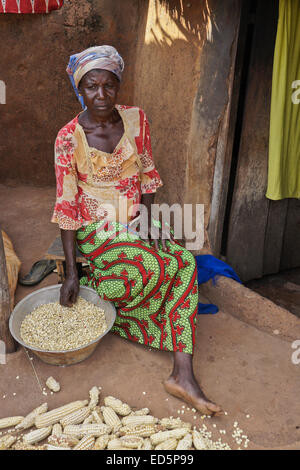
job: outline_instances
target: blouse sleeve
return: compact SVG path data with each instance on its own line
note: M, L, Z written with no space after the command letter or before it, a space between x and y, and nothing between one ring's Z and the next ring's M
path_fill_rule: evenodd
M152 149L151 144L149 123L145 114L144 113L143 132L143 151L140 157L141 162L142 166L141 179L141 194L151 193L155 193L157 189L163 185L163 183L157 170L155 167L152 155Z
M82 220L78 201L79 197L77 182L78 181L74 152L75 146L73 140L73 136L60 131L55 142L55 163L56 185L56 201L51 222L58 223L60 228L66 230L78 230L82 225Z

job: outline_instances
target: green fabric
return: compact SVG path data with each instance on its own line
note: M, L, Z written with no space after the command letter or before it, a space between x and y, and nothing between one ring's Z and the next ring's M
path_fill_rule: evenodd
M300 97L298 84L297 89L292 88L292 83L300 79L300 0L279 0L279 18L274 59L271 107L269 153L268 187L266 197L275 200L286 198L300 198L300 104L293 104L292 95Z
M195 338L195 328L198 303L198 288L196 263L193 254L177 243L173 245L167 241L168 253L161 250L155 251L152 246L142 240L135 234L130 233L123 224L112 222L96 222L77 230L77 243L79 249L85 257L89 265L89 274L80 280L81 285L87 285L95 289L101 298L112 301L117 308L117 317L113 327L112 332L132 341L156 348L168 351L182 351L189 354L193 353Z

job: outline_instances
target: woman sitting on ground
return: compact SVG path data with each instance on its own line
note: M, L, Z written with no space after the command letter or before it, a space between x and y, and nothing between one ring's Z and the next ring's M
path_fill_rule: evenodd
M182 399L203 413L209 415L221 413L221 408L207 399L201 390L194 376L192 362L195 339L195 330L198 300L197 272L194 256L170 236L169 240L164 239L160 229L159 242L151 236L151 224L161 227L160 223L152 219L150 214L156 190L163 184L153 162L148 120L141 108L116 104L124 63L117 50L110 46L100 46L88 49L71 57L67 70L78 98L85 109L60 130L57 137L55 149L57 189L57 199L52 221L59 224L66 262L66 278L61 288L60 304L70 307L76 300L79 290L79 284L89 286L96 290L100 297L113 302L117 310L117 315L112 332L126 339L159 349L173 352L174 366L171 375L164 383L167 392ZM149 232L143 238L128 228L128 223L136 219L140 202L148 209ZM79 280L76 267L75 243L89 264L89 273Z

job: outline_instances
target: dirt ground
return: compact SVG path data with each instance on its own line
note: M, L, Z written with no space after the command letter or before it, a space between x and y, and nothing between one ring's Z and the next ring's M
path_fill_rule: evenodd
M52 408L72 400L87 398L89 389L94 385L102 387L103 395L114 395L136 407L148 406L155 416L178 416L178 410L184 410L180 417L199 427L204 423L213 434L214 441L220 438L234 449L239 448L232 436L235 421L250 440L249 449L300 449L299 390L300 386L299 371L300 365L293 365L291 360L292 350L290 342L264 332L221 310L217 315L203 315L198 317L194 363L195 374L209 398L223 405L228 415L220 417L202 420L200 414L188 410L181 401L168 395L162 387L162 382L172 370L172 354L149 349L108 334L102 341L93 355L82 363L68 367L57 367L44 364L36 357L30 362L23 348L8 356L6 365L0 365L1 380L0 385L0 418L10 415L23 415L44 401ZM54 188L9 187L0 185L0 196L3 209L0 218L2 227L12 239L17 254L22 262L21 275L26 274L33 263L42 258L58 232L57 226L49 222L55 197ZM45 396L41 392L38 381L44 386L45 380L51 374L61 382L62 390L58 394ZM57 274L51 274L35 288L17 286L16 303L33 290L57 283ZM220 430L227 430L224 435Z

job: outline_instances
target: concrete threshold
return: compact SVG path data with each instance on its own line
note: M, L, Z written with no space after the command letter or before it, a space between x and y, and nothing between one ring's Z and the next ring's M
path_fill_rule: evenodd
M295 340L300 339L300 322L297 317L287 310L279 306L270 300L242 285L232 279L224 277L219 277L214 284L212 279L199 287L199 293L204 296L212 303L217 305L219 309L269 334L278 336L282 339L290 342Z

